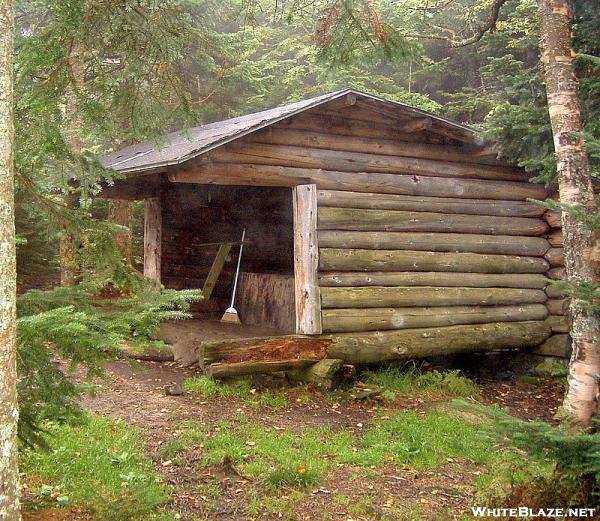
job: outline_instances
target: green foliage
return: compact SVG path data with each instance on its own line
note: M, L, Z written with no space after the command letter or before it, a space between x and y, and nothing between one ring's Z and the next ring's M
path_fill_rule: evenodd
M566 426L553 427L546 423L537 421L524 421L517 419L498 409L459 402L457 405L464 410L474 410L479 414L484 414L493 421L489 429L490 435L495 436L504 447L516 447L537 460L549 462L555 472L541 483L531 483L541 496L549 493L558 506L570 506L597 505L600 491L600 434L572 431Z
M32 290L19 297L17 304L18 312L17 328L18 346L18 391L20 403L19 437L28 445L45 444L41 435L44 419L66 420L78 415L80 411L76 401L81 390L66 377L58 362L62 360L68 361L71 369L82 366L86 369L88 378L101 374L103 362L106 358L116 357L125 343L142 347L156 342L153 338L161 321L188 318L189 303L200 298L197 291L185 291L165 290L160 293L141 282L142 288L121 299L102 299L88 287L58 288L50 291Z
M30 508L46 508L56 506L69 508L78 507L97 518L112 521L166 519L160 509L169 501L171 492L155 472L151 461L145 458L138 433L123 423L95 416L85 415L78 424L59 424L55 422L44 423L51 446L50 450L42 451L26 448L21 452L19 461L20 469L26 476L33 498L26 506Z
M476 384L456 370L452 371L440 372L436 370L427 372L422 371L414 365L405 366L391 365L383 369L366 372L366 384L378 386L388 391L404 393L415 393L422 392L431 393L445 397L475 397L480 393Z

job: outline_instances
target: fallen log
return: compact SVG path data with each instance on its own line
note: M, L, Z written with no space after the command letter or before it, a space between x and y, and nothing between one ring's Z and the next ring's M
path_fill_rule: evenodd
M304 369L298 369L288 372L287 375L292 381L313 384L328 390L332 390L345 381L348 381L356 377L356 371L353 366L345 365L343 360L326 358Z
M462 233L494 235L523 236L531 237L543 235L548 229L547 224L541 219L513 217L485 216L434 213L430 212L408 212L393 210L380 210L345 208L321 207L318 211L318 222L317 226L319 230L377 231Z
M474 352L501 349L514 349L537 346L546 340L551 334L550 327L543 321L493 323L477 325L461 325L438 328L412 329L393 331L382 331L363 333L350 333L332 334L324 337L332 341L328 348L328 357L339 358L350 364L373 364L389 361L428 357L463 352Z
M403 286L414 286L477 287L483 288L488 287L504 287L542 289L548 284L547 278L541 274L497 274L463 273L453 272L450 278L446 272L412 272L328 272L319 274L319 286L324 287Z
M267 361L258 361L231 363L213 363L205 368L205 374L215 379L222 379L255 374L269 374L303 368L310 366L315 364L315 360L310 360L295 359L291 360Z
M477 273L545 273L549 267L548 263L543 259L538 257L523 257L500 255L489 255L470 253L453 253L393 250L340 249L326 248L319 248L319 271L427 271Z
M542 304L529 304L531 305L486 307L482 306L415 307L407 308L365 308L327 309L322 310L324 332L340 332L406 329L447 326L465 324L473 324L497 322L510 322L536 320L544 320L548 315L547 308Z
M344 231L334 230L320 230L318 234L318 243L320 248L345 248L406 250L444 252L462 252L490 254L500 254L524 256L543 256L549 250L549 244L546 239L539 237L522 237L499 235L484 235L448 233L387 232Z
M511 217L541 217L546 209L537 204L520 201L508 201L435 197L413 196L390 194L327 190L318 190L318 207L358 208L382 210L395 210L473 215L481 215Z
M316 337L296 335L286 335L275 337L259 337L239 339L229 339L201 342L197 350L199 361L206 364L219 362L228 363L288 360L294 359L318 361L326 357L326 352L329 341L320 337Z
M444 287L364 287L346 288L328 287L321 290L322 308L362 308L385 307L444 306L484 306L541 303L546 301L547 297L544 291L532 289L498 288L466 288Z

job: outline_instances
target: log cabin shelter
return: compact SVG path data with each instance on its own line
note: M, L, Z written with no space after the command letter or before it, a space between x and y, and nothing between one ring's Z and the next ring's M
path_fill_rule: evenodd
M335 356L354 362L369 362L428 354L485 349L534 347L552 335L547 320L546 274L552 267L545 256L550 249L545 209L529 199L546 199L546 188L529 182L528 173L496 159L494 148L483 142L474 129L415 108L348 88L295 103L170 134L164 144L140 143L105 156L102 164L125 175L103 190L103 198L145 200L144 273L169 288L205 288L206 299L195 312L221 315L229 305L241 235L246 230L236 302L243 324L269 327L278 333L308 335L327 339Z

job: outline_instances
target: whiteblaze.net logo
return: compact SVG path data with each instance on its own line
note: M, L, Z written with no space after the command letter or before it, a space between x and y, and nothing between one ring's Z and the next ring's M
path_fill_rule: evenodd
M564 518L592 518L597 509L593 508L551 508L535 509L527 507L499 508L479 507L470 507L474 517L500 518L505 517L536 518L545 518L549 519Z

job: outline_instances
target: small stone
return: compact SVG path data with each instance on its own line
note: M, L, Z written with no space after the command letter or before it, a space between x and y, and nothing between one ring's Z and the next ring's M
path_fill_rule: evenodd
M168 385L164 387L164 389L165 395L170 396L179 396L184 394L183 388L182 388L181 384L174 384L172 385Z

